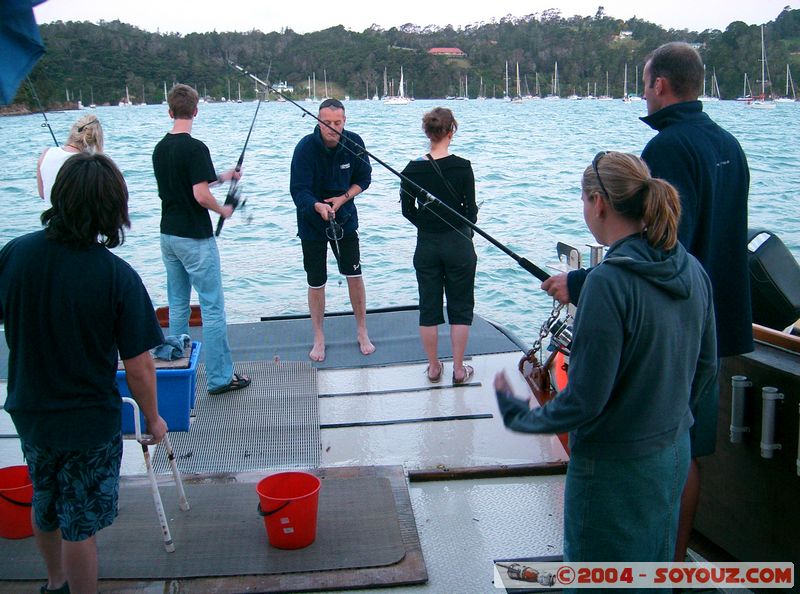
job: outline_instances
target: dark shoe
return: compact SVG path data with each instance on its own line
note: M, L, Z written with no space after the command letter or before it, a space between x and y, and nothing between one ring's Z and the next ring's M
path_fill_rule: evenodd
M56 589L48 589L46 584L40 588L40 594L70 594L70 590L67 582L65 582L60 588Z
M465 374L462 379L456 379L455 369L453 373L452 382L455 385L460 385L468 383L472 377L474 373L474 369L469 365L465 365L463 366Z
M212 395L216 395L245 388L251 384L251 379L245 375L234 374L230 383L222 387L207 391Z

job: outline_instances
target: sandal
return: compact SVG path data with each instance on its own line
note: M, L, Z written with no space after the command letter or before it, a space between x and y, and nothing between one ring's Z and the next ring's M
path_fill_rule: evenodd
M460 385L468 383L472 377L474 373L474 368L469 365L463 365L465 373L463 377L460 380L456 378L455 369L453 373L452 380L453 385Z
M251 384L251 378L245 375L234 374L232 380L226 385L212 390L208 390L208 394L215 395L245 388Z
M426 376L429 382L434 383L440 383L443 373L443 363L437 360L439 367L438 373L434 376L430 376L430 365L428 365L425 371Z

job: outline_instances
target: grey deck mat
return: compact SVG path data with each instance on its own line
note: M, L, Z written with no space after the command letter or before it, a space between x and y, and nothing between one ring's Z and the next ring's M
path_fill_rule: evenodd
M367 327L376 351L368 356L361 355L357 341L355 320L352 315L327 315L325 319L326 360L320 363L312 362L313 366L321 369L377 366L426 360L418 329L418 311L414 308L367 312ZM279 319L243 324L232 324L227 328L234 361L273 360L309 361L308 354L311 348L313 333L310 318ZM475 315L467 348L467 355L474 355L518 351L522 348L483 318ZM439 352L441 358L452 358L448 324L439 327ZM202 340L202 329L194 326L190 332L194 340Z
M112 526L98 533L100 579L147 579L289 573L383 566L393 564L403 559L405 552L395 501L389 479L381 477L356 477L352 478L323 478L320 492L317 537L311 546L296 550L280 550L269 546L264 524L256 509L258 501L254 483L202 484L186 484L186 491L191 507L187 512L179 511L175 487L162 486L160 490L176 549L174 553L165 552L149 485L122 486L120 496L120 515ZM6 580L47 578L33 538L19 540L4 540L0 559L0 574Z
M376 352L368 356L361 355L356 340L356 327L353 315L328 314L325 319L326 349L327 359L321 363L313 362L315 368L332 368L372 366L421 361L426 359L418 334L418 310L414 308L393 308L367 312L367 324L370 337L376 348ZM312 345L312 329L309 317L288 317L262 322L228 324L228 334L234 361L274 360L275 356L285 361L308 361L308 353ZM531 346L519 345L479 315L474 316L466 355L475 355L525 350ZM443 324L439 330L439 348L442 359L451 357L448 324ZM0 340L0 379L8 379L8 349L5 340ZM190 333L194 340L202 341L202 327L191 327ZM201 351L200 362L204 360L204 351Z
M183 473L241 472L262 469L317 468L320 461L320 426L316 372L308 362L283 362L279 363L259 361L239 364L239 371L247 373L253 382L247 388L218 395L209 395L207 391L204 364L198 367L195 409L189 432L170 432L170 440L177 458L178 469ZM169 473L170 469L163 447L155 447L154 467L157 473Z

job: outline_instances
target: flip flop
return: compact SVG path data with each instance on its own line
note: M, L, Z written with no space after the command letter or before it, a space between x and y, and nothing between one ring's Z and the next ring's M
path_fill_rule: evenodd
M227 385L208 391L211 396L245 388L251 384L251 378L245 375L234 374L232 380Z
M437 361L439 365L439 369L438 373L434 376L430 376L430 365L428 365L425 371L425 374L429 382L434 383L440 383L443 373L443 364L441 361Z
M468 365L463 365L464 370L465 372L464 376L460 380L456 378L455 371L453 372L452 381L453 385L460 385L468 383L474 374L474 370L472 366Z

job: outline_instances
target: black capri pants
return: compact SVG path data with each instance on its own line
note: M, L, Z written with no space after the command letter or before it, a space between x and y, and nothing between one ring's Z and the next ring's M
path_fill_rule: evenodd
M447 297L447 317L450 325L471 325L473 320L474 304L474 287L477 259L468 227L439 233L418 231L416 248L413 261L418 282L419 300L419 326L434 326L444 323L443 308L443 296Z

